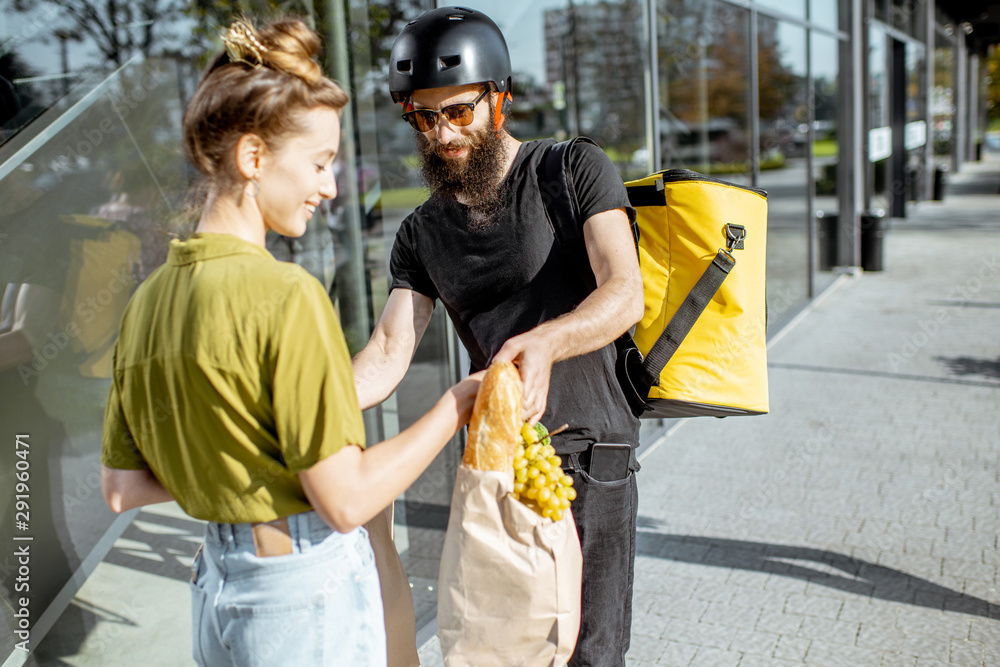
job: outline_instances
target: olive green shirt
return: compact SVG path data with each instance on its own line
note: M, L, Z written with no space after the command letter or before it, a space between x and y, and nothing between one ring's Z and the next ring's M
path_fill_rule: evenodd
M364 428L354 386L350 358L338 319L323 286L299 265L277 261L266 249L228 234L195 234L189 241L172 241L167 261L139 287L126 308L114 352L113 380L105 415L101 463L114 469L150 469L186 512L196 518L225 523L267 521L311 509L296 475L349 444L364 446Z

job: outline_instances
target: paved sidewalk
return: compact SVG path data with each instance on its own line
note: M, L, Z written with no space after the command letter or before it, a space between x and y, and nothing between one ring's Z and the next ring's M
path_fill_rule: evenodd
M922 203L907 219L895 220L885 240L885 271L844 279L773 340L769 349L770 414L762 417L687 420L641 456L639 525L630 667L872 666L1000 666L1000 586L997 578L1000 495L1000 156L953 177L945 203ZM425 666L441 664L439 649L433 641L422 650Z

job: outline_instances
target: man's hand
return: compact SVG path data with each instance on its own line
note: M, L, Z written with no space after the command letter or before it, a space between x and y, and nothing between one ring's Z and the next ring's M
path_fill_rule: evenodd
M545 324L532 330L509 339L494 356L493 361L511 361L517 366L524 386L523 401L523 418L533 425L540 420L546 409L552 367L557 358L557 349L552 336L547 331Z

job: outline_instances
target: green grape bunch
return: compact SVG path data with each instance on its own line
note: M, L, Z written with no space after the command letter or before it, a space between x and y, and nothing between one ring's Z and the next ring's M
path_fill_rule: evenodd
M514 459L514 471L515 479L513 496L543 517L559 522L576 496L572 478L561 470L561 458L555 454L555 450L550 443L549 432L540 422L533 427L526 423L521 428L522 443L517 446Z

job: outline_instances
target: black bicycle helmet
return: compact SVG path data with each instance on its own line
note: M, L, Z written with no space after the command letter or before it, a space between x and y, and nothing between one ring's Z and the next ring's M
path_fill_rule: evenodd
M393 102L404 103L414 90L490 82L503 97L510 96L511 66L509 53L504 37L495 23L482 12L464 7L443 7L426 12L406 25L396 39L391 50L389 84Z

